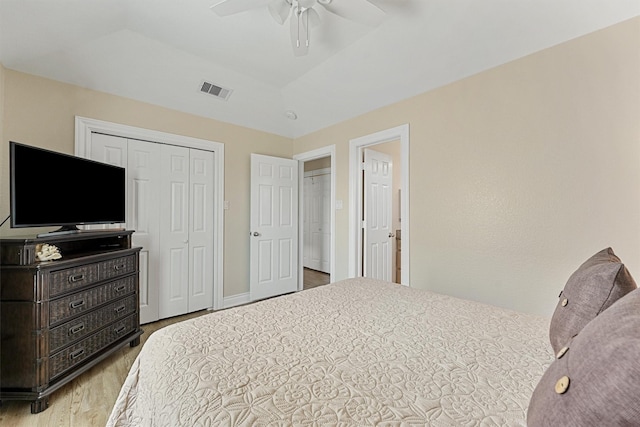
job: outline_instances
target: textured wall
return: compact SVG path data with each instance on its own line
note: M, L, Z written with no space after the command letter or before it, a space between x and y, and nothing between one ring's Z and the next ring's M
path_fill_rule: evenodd
M224 295L228 296L249 292L249 242L248 237L249 219L250 157L252 152L283 157L292 157L292 143L290 139L131 100L5 69L5 92L4 137L0 145L3 155L8 153L8 141L12 140L72 154L74 153L74 121L76 115L101 120L225 143L225 198L230 204L230 209L225 212L225 228ZM9 176L8 161L3 161L1 171L0 216L6 217L9 213L8 186ZM25 229L10 230L7 223L0 230L0 235L25 234Z
M300 153L329 144L336 144L337 199L348 200L348 140L406 123L410 124L410 258L412 286L478 300L528 312L550 315L566 279L588 256L610 245L640 280L640 42L640 18L636 18L537 53L295 140L294 153ZM348 208L337 212L337 278L346 277L348 269Z
M640 18L636 18L554 47L298 139L293 142L285 138L52 81L0 68L0 137L0 217L8 215L8 143L11 139L73 154L75 115L226 143L225 197L232 206L225 216L225 297L248 292L248 251L249 159L250 152L286 157L336 143L337 199L343 200L345 208L336 212L336 278L346 278L348 269L348 140L406 123L410 124L411 285L530 312L549 315L567 278L584 259L603 248L611 245L635 276L640 278L640 103ZM0 233L6 235L6 223Z

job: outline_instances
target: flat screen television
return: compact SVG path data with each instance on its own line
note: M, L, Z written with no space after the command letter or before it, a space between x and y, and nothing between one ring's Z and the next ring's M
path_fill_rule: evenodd
M52 226L60 226L59 232L70 232L79 231L76 225L125 223L126 186L124 168L10 141L10 223L12 228Z

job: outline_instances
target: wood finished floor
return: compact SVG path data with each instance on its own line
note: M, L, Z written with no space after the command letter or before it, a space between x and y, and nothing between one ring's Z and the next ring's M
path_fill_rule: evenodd
M210 313L210 311L202 311L159 321L141 326L145 333L141 337L141 344L133 348L127 346L112 355L99 364L50 395L48 409L38 414L31 414L29 401L3 401L0 410L0 426L23 427L104 427L130 368L148 337L154 332L161 328L177 322ZM304 289L309 289L329 283L329 275L314 270L304 269Z
M307 268L304 268L303 281L303 289L310 289L319 286L324 285L329 283L329 274Z

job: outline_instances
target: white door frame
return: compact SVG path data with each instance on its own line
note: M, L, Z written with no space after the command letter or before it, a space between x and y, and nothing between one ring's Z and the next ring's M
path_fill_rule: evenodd
M216 310L224 308L223 282L224 249L224 144L218 142L162 132L88 118L75 116L75 155L82 157L87 157L92 132L94 132L157 143L182 146L214 152L214 199L213 214L214 218L213 267L213 295L212 308Z
M331 160L330 185L331 196L330 199L330 272L330 282L333 282L335 275L335 194L336 176L335 157L335 144L306 152L294 155L292 159L302 162L310 161L329 156ZM303 229L302 225L304 220L303 214L304 214L303 204L304 198L304 185L300 184L299 189L299 243L298 247L299 251L299 269L298 290L303 290L304 282L303 252L304 246L303 237ZM299 182L304 183L304 168L302 165L299 169Z
M362 250L363 246L361 228L363 191L362 190L362 152L364 148L373 146L378 144L400 140L401 150L401 213L401 249L402 253L401 264L401 284L406 286L410 284L409 242L410 238L409 223L410 225L409 210L409 123L350 140L349 151L349 277L362 277Z

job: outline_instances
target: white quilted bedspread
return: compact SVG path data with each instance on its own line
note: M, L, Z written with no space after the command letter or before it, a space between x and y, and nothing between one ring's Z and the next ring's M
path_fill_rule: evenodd
M548 340L548 319L369 279L350 279L326 286L202 316L163 328L150 336L130 370L108 422L108 426L499 426L526 426L526 410L532 391L553 357Z

